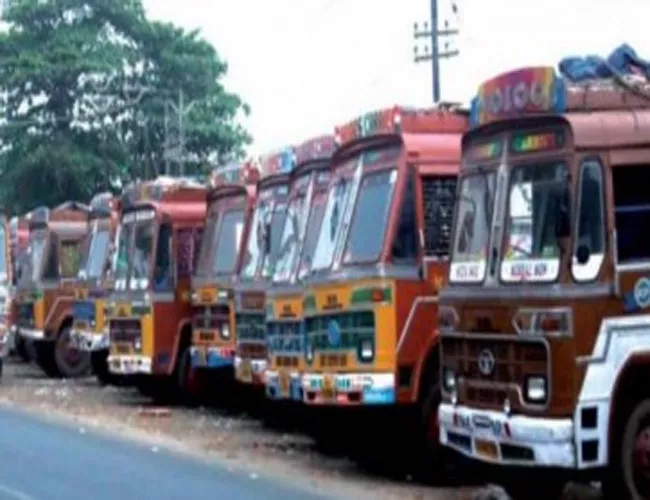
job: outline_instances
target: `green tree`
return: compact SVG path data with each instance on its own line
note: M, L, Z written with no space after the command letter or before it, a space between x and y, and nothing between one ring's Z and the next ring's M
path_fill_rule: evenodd
M19 213L41 204L52 206L68 199L88 200L95 192L116 187L136 177L145 178L162 172L164 137L164 108L166 100L175 98L181 88L186 99L197 103L186 117L186 152L195 160L194 171L211 158L238 154L250 138L237 123L238 113L248 111L237 95L227 92L220 82L227 69L213 47L194 32L187 32L172 25L147 20L140 0L14 0L4 16L10 28L0 35L0 114L4 123L0 123L0 203Z

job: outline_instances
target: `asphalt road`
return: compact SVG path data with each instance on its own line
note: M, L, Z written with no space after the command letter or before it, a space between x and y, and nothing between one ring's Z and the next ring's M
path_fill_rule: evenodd
M155 452L144 446L88 433L81 433L77 429L42 421L30 415L0 408L0 499L5 500L114 500L143 500L147 498L186 500L192 498L258 499L305 500L317 497L290 485L250 476L162 451Z

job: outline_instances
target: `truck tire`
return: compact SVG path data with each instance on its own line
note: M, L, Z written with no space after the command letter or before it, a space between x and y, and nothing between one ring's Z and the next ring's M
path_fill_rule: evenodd
M71 347L70 338L70 326L66 325L60 331L55 344L54 353L54 357L57 369L61 376L67 378L76 378L86 376L89 374L91 366L90 352L81 350Z
M51 378L57 378L61 376L56 363L54 351L55 351L55 345L53 342L45 341L32 341L32 345L35 353L34 357L37 365L42 369L45 375Z
M18 355L24 362L28 363L32 361L32 359L29 352L28 352L26 339L16 332L15 339L15 350Z
M107 360L108 356L108 350L100 350L98 351L93 351L90 355L92 372L102 385L114 385L114 378L117 377L110 373Z
M650 399L643 399L634 406L630 416L611 441L615 448L610 450L608 467L606 475L603 481L603 492L604 498L650 498Z
M198 404L201 395L202 383L202 374L197 370L192 367L191 354L191 347L187 344L179 354L176 370L177 389L180 401L184 404L189 405L194 405Z

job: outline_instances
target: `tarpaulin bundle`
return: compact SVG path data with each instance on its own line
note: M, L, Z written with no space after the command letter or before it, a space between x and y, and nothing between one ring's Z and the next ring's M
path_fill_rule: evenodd
M644 77L650 79L650 62L638 56L635 50L626 43L616 48L605 60L599 56L592 55L584 57L580 57L574 56L563 58L558 65L559 71L563 77L569 81L576 83L597 79L618 78L635 75Z

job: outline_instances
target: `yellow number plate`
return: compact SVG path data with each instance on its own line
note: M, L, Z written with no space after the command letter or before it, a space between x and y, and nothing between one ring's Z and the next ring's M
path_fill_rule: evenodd
M335 395L335 384L333 376L329 375L326 375L323 380L323 388L322 395L324 399L334 399Z
M493 460L497 460L498 456L498 448L496 443L492 441L485 440L479 439L475 439L475 445L476 453L481 456Z

